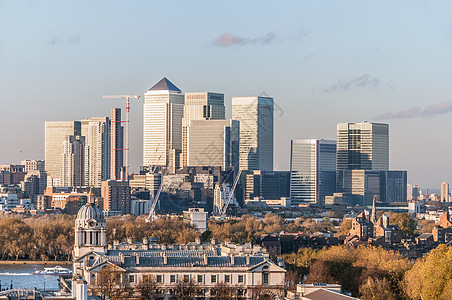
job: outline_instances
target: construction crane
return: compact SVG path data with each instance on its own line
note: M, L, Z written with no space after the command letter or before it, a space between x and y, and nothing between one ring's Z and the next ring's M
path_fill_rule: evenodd
M239 180L242 172L242 168L239 168L239 170L237 174L227 199L220 208L218 214L220 216L220 220L224 222L226 212L230 202L233 198L236 187ZM238 161L236 165L233 169L223 182L222 186L223 190L224 192L225 190L225 183L226 181L233 172L233 170L237 167L239 167L239 163ZM247 155L249 156L250 153L252 149L251 146L248 150Z
M122 179L128 180L128 174L129 176L128 170L129 164L128 166L129 154L129 121L130 103L129 99L137 99L137 100L141 97L138 95L106 95L108 96L103 96L104 99L125 99L126 101L126 117L125 124L126 128L125 143L125 147L122 149L113 149L116 151L125 151L125 173Z
M160 195L163 187L163 173L162 175L161 181L160 185L153 202L148 216L145 221L149 223L150 222L154 220L155 213L155 209L157 204L159 200Z
M219 214L221 222L222 221L224 221L226 212L230 202L234 196L234 194L236 187L241 175L242 169L239 169L238 173L237 174L232 187L229 193L228 197L226 201L219 210ZM224 192L224 187L223 190Z

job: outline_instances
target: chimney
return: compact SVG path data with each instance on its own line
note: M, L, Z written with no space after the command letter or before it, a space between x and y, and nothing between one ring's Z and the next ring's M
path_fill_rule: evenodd
M389 218L385 213L382 217L383 225L384 228L387 228L389 224Z
M131 238L127 238L127 242L128 244L132 244L133 243L133 239Z
M234 266L235 264L235 258L234 254L232 254L230 255L231 261L231 265Z
M124 263L124 255L121 251L119 254L119 258L121 263Z
M216 244L216 240L215 239L211 239L211 244L215 245Z
M208 258L207 254L203 254L203 257L204 265L208 265Z
M149 250L149 242L148 238L143 238L142 245L142 249L145 250Z
M195 240L196 245L197 244L200 244L201 242L199 237L198 236Z
M140 258L139 254L136 254L136 266L139 266L140 262Z
M163 259L163 264L166 265L167 265L168 262L167 259L168 258L166 252L164 252L162 253Z
M250 264L250 255L248 254L246 254L246 266L249 266Z

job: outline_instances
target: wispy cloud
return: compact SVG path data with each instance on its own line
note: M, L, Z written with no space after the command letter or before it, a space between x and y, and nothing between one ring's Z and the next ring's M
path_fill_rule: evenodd
M230 33L226 33L222 34L213 41L213 45L219 47L241 46L252 45L266 45L270 44L277 38L277 34L273 32L270 32L255 38L244 38Z
M334 92L352 89L352 88L371 89L375 89L379 87L380 85L380 80L368 74L364 74L350 80L343 81L339 81L331 86L322 90L325 92Z
M443 102L435 104L430 105L422 109L416 106L410 107L404 110L392 112L387 112L379 115L374 118L378 120L397 119L411 118L420 117L428 117L436 115L441 114L452 112L452 101L447 102Z
M56 36L52 37L48 40L48 44L52 46L63 44L75 44L81 41L81 35L79 34L74 34L68 38L58 37Z

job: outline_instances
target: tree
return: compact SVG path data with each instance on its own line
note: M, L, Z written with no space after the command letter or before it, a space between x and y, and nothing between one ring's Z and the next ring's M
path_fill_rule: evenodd
M394 213L390 219L390 223L394 225L398 225L404 234L411 236L414 236L414 232L416 228L416 223L414 219L412 219L408 213Z
M313 263L306 278L305 283L336 283L336 280L331 276L330 269L327 263L328 262L322 261L324 260L320 260Z
M372 277L368 277L366 282L362 285L361 285L359 290L360 294L362 300L396 300L397 298L393 291L392 292L391 286L387 279L385 278L380 279L378 278L373 279Z
M404 281L404 286L406 294L413 299L451 299L452 295L452 246L440 245L435 249L429 252L424 258L417 261L412 269L406 273Z
M344 219L341 224L340 227L339 231L336 233L340 236L341 235L348 235L352 227L352 219Z
M174 287L174 295L176 299L183 300L190 300L194 298L197 294L198 290L197 283L193 280L192 279L188 280L184 280L182 279L177 282Z
M210 299L219 300L226 300L233 299L236 295L236 290L230 285L223 282L218 282L215 286L215 287L211 289L211 294Z
M159 288L159 287L155 278L155 276L145 275L143 275L143 279L142 280L136 287L140 299L156 299L156 295L158 294Z
M103 267L99 274L99 281L97 285L99 288L100 293L108 297L113 300L120 299L124 299L125 294L126 290L123 281L123 272L117 267L113 265L108 265Z

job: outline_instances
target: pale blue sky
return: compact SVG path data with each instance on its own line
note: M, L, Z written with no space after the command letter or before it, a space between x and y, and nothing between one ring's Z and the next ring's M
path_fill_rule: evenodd
M140 94L165 75L183 91L224 91L229 116L231 97L259 95L262 91L273 97L283 112L275 118L275 165L281 170L288 169L290 139L309 138L335 139L337 122L380 121L390 123L390 168L408 170L409 183L436 188L444 181L452 182L451 134L452 98L452 17L452 1L281 1L278 6L272 1L79 1L0 1L0 68L1 134L0 163L16 163L23 159L44 159L44 121L49 120L70 120L109 115L109 107L122 104L117 100L103 100L102 95L123 93ZM142 161L142 103L133 102L131 117L131 170L137 170Z

